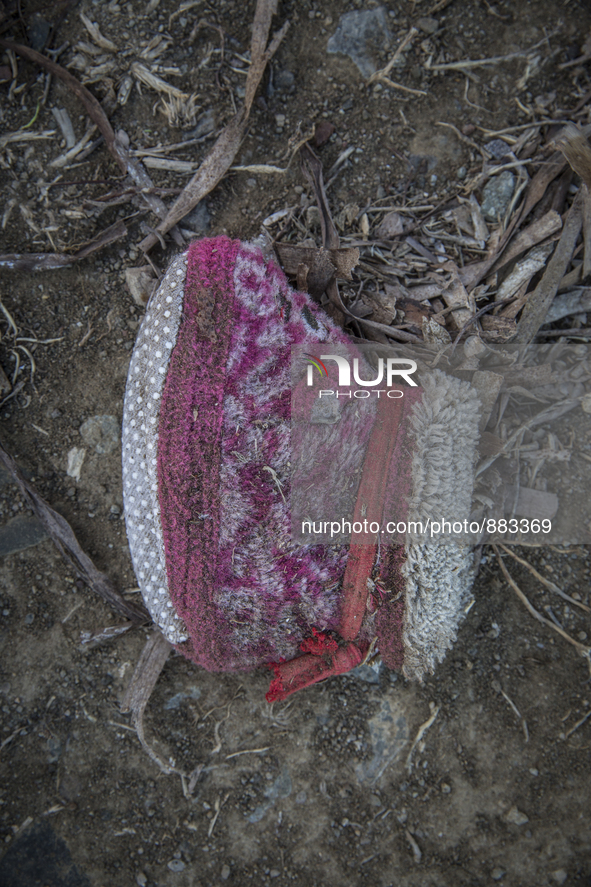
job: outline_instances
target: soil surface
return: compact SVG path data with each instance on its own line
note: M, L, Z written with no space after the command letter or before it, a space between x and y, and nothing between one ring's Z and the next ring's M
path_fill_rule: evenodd
M164 775L142 748L120 703L150 630L136 630L95 648L81 645L81 633L117 624L119 617L85 588L32 518L7 474L0 474L0 709L0 886L208 887L221 884L374 885L590 885L591 845L589 834L591 692L589 663L556 632L534 620L502 577L492 552L485 552L471 608L444 663L420 686L382 668L330 680L271 707L264 700L269 674L211 675L175 654L169 658L145 713L146 738L159 756L187 773L203 767L190 794L177 775ZM590 88L591 63L559 68L582 54L591 21L587 2L476 0L374 2L281 2L276 27L289 18L290 28L264 77L237 163L286 165L291 145L324 118L336 129L320 153L327 171L347 147L355 148L328 189L330 208L356 230L359 208L403 205L410 195L433 205L456 193L463 179L478 172L481 159L466 139L484 140L481 128L496 130L548 116L565 120ZM16 393L0 405L2 441L47 501L70 521L83 548L133 600L135 584L123 522L118 429L128 362L142 310L127 290L125 270L144 264L137 245L157 223L102 145L67 165L51 166L68 148L51 110L67 109L77 142L87 133L88 117L69 88L19 60L17 82L0 84L1 132L54 132L45 139L0 143L1 253L60 252L78 247L118 220L125 220L128 236L71 267L35 273L1 272L0 299L18 330L18 342L2 313L0 363ZM42 48L46 25L59 25L50 42L59 59L104 102L115 130L125 130L133 150L193 141L167 158L199 163L243 96L254 3L103 2L60 4L5 2L0 7L19 21L2 36ZM295 160L284 175L233 171L180 227L191 232L253 238L272 212L314 203ZM326 52L344 12L376 10L365 71L384 66L413 24L420 32L389 76L421 94L370 85L350 57ZM541 549L520 552L577 601L590 605L591 564L587 549ZM540 586L526 569L507 559L509 570L537 609L582 642L591 634L590 615ZM115 100L135 62L159 67L156 74L196 99L182 114L163 109L162 94L133 80L126 104ZM191 173L149 168L158 195L169 204ZM506 56L539 44L535 52L487 67L428 70L425 64ZM78 13L85 13L117 50L76 48L93 42ZM161 270L178 250L169 237L152 255ZM86 450L78 478L71 459L73 450ZM157 35L164 37L156 63L147 57ZM465 139L437 123L453 123Z

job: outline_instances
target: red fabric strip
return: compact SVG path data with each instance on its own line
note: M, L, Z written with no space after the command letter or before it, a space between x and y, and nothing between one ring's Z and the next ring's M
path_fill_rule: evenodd
M401 420L404 413L404 397L396 400L380 397L374 425L366 453L354 514L354 522L375 522L381 526L384 514L384 492L394 451L397 444ZM352 533L349 554L343 585L343 598L339 631L344 640L351 641L357 637L365 614L368 594L367 580L371 575L377 549L377 538L374 534L374 544L368 544L370 533Z
M333 676L346 673L360 664L366 651L358 647L353 642L341 647L333 654L320 656L312 654L307 654L289 661L273 665L275 676L266 695L266 699L269 703L283 700L292 693Z

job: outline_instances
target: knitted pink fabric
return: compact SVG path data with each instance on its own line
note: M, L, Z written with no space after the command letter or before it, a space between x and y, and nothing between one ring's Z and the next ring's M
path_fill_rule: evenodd
M256 251L224 238L196 242L189 250L182 319L166 377L160 411L158 454L158 487L170 596L190 638L180 649L209 670L242 669L294 656L313 627L336 630L339 616L339 587L348 554L344 546L298 545L291 542L289 499L290 348L294 344L323 341L344 342L345 338L307 296L290 290L281 271ZM369 411L357 433L369 435L371 415Z

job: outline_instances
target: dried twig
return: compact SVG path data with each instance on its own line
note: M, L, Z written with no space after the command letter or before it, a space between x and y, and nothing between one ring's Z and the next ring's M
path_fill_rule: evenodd
M492 548L497 556L501 569L506 580L533 617L543 624L551 628L576 648L587 660L591 671L591 648L579 642L574 639L558 625L542 616L533 606L510 575L506 567L497 545L493 544Z
M123 222L119 221L103 231L85 246L70 254L64 253L0 254L0 269L30 272L34 271L49 270L65 267L83 259L95 252L116 241L127 236L128 231Z
M113 129L101 105L88 89L84 86L67 70L40 53L28 47L10 42L0 38L0 46L15 52L32 62L39 65L64 82L82 102L89 116L97 126L104 137L106 146L124 173L129 174L135 183L142 188L154 188L153 183L142 164L134 157L120 139L116 137ZM161 200L152 194L141 194L154 213L163 219L166 215L166 206ZM177 240L180 246L185 242L177 231Z
M499 542L499 547L516 561L529 570L535 577L535 578L551 591L557 594L566 601L590 614L591 609L580 601L576 600L566 593L561 590L556 584L542 575L526 560L520 557L516 554L508 547Z
M524 732L525 742L529 742L529 733L526 720L521 714L517 707L507 694L501 688L500 692L510 707L517 717L521 722L523 731Z
M418 28L412 27L409 32L399 45L391 59L385 67L371 75L367 82L367 85L377 82L385 83L389 87L416 95L428 95L425 91L412 88L391 80L388 75L406 47L410 44L418 32Z
M516 58L525 57L544 44L547 44L549 38L556 35L557 30L526 50L517 51L506 55L473 60L464 60L453 62L438 64L432 64L428 63L424 66L429 70L437 71L450 70L464 70L470 68L493 65Z
M416 747L426 732L432 725L437 717L440 709L435 705L429 718L419 728L416 735L406 760L406 768L409 773L411 771L413 766L412 759L413 754Z
M81 548L71 527L65 519L51 508L26 479L10 455L0 446L0 460L7 468L27 502L38 518L66 561L72 566L84 582L119 612L136 624L143 624L150 621L149 615L143 606L126 601L116 589L108 577L97 569L92 561Z
M591 711L590 711L582 718L566 733L565 738L568 738L580 727L591 717Z
M245 93L245 103L222 132L211 150L191 180L181 193L156 230L140 243L141 250L147 252L178 222L200 202L218 183L232 165L245 131L251 107L259 84L267 64L279 46L289 26L287 21L266 47L272 18L276 10L277 0L257 0L251 46L251 63L246 80Z
M143 715L154 688L171 650L171 645L157 629L150 636L143 649L121 704L121 709L123 713L131 712L133 724L140 743L148 755L166 775L176 774L180 777L185 797L190 797L197 778L203 768L201 764L189 774L177 768L172 760L166 763L146 741L144 732Z

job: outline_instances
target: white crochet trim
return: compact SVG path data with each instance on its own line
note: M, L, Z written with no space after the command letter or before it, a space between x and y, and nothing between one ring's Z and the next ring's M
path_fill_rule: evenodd
M409 521L445 520L462 521L470 517L480 406L475 390L468 383L435 371L423 379L424 393L422 400L413 410L411 422L415 444L412 468L412 495L409 507ZM429 541L406 544L406 561L401 571L406 581L404 633L404 675L421 680L426 672L432 673L437 662L441 661L456 638L458 625L463 617L474 578L473 555L471 546L451 541Z
M187 260L186 253L174 260L150 301L135 344L129 369L125 395L122 435L123 487L124 506L129 546L135 573L145 603L154 621L171 643L179 643L187 639L186 627L175 611L169 592L158 495L157 462L158 423L161 397L171 355L178 333L182 311Z

